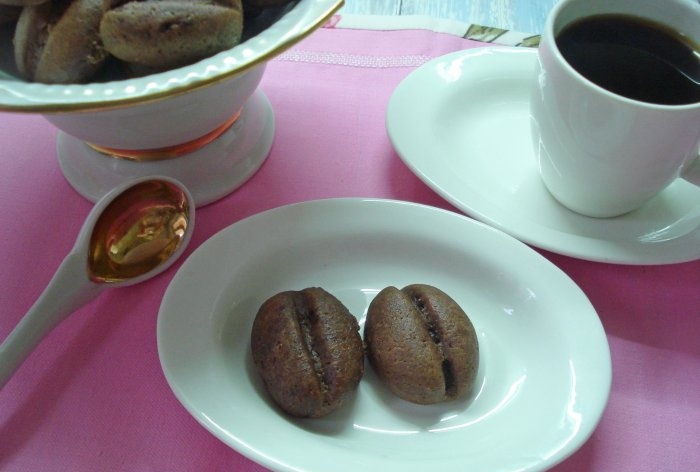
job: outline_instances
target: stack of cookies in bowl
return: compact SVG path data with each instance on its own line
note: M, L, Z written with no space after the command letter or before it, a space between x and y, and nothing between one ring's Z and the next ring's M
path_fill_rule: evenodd
M189 187L198 205L208 204L238 188L257 170L269 153L274 133L274 117L270 104L258 87L268 61L322 25L343 4L343 0L0 0L0 40L3 44L0 60L0 111L40 113L59 129L57 152L63 174L77 191L93 202L124 180L156 173L176 178Z

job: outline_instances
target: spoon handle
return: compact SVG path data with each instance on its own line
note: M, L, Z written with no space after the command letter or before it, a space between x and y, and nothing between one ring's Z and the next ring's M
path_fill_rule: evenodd
M77 253L71 253L64 259L46 288L34 304L0 346L0 390L38 344L53 328L70 314L93 299L103 290L105 286L91 281L87 278L85 256Z

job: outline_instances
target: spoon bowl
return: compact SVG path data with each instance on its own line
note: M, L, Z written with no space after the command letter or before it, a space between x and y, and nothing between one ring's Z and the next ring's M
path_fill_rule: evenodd
M131 285L147 280L169 268L185 250L193 232L195 202L188 190L179 181L163 176L150 176L127 182L115 188L98 201L87 217L70 252L60 265L48 286L10 334L0 346L0 388L2 388L16 370L43 338L61 321L73 312L95 298L106 288Z
M175 261L174 252L184 248L182 239L189 235L188 229L192 221L193 214L188 206L190 201L182 188L169 181L148 179L131 186L109 203L99 215L91 232L88 255L88 272L90 279L96 282L117 284L138 283L142 276L152 277L154 270L164 271L166 263Z

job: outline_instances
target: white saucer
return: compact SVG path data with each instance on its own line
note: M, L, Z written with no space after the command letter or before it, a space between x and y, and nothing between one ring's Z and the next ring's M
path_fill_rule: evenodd
M606 336L597 314L583 292L564 273L531 248L500 231L456 213L407 202L357 199L332 199L295 204L254 215L219 232L194 251L174 277L165 294L158 314L157 339L162 369L176 397L197 421L223 442L271 470L295 472L355 472L365 470L392 472L422 472L426 470L539 471L548 469L577 450L594 431L606 406L611 382L611 362ZM479 336L480 360L477 392L469 399L424 407L398 400L379 382L369 365L351 404L323 419L301 420L287 417L270 401L251 362L249 333L261 302L277 292L319 285L339 298L363 325L367 307L378 291L389 285L401 286L418 282L436 285L452 296L468 313Z
M700 188L682 180L675 182L642 209L617 218L603 219L589 218L570 211L556 202L540 181L530 135L529 98L537 51L524 48L492 48L488 47L454 52L426 63L401 82L390 99L387 112L387 127L390 138L400 157L419 178L448 201L466 213L535 246L555 252L588 260L627 264L662 264L688 261L700 258Z

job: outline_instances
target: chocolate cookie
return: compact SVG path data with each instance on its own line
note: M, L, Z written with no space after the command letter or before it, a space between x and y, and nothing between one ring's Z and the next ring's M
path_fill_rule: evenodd
M470 320L458 304L449 296L437 288L427 285L416 284L400 289L388 287L378 293L369 306L364 331L368 359L379 377L393 393L405 400L420 404L431 404L454 399L467 395L473 389L478 368L479 351L476 333Z
M110 6L110 0L54 0L37 5L24 7L18 20L14 38L14 47L15 61L19 71L27 80L48 83L79 83L85 81L101 68L108 55L103 46L99 36L99 25L103 15Z
M251 335L251 347L254 364L268 392L281 409L293 416L314 418L326 415L345 404L355 391L364 372L364 358L363 345L357 320L337 298L320 288L307 288L300 291L287 291L276 294L263 303L255 318Z
M237 45L241 39L243 28L243 14L241 0L148 0L146 1L132 1L111 10L105 14L100 26L100 34L106 49L116 57L126 62L157 69L167 69L186 65Z

